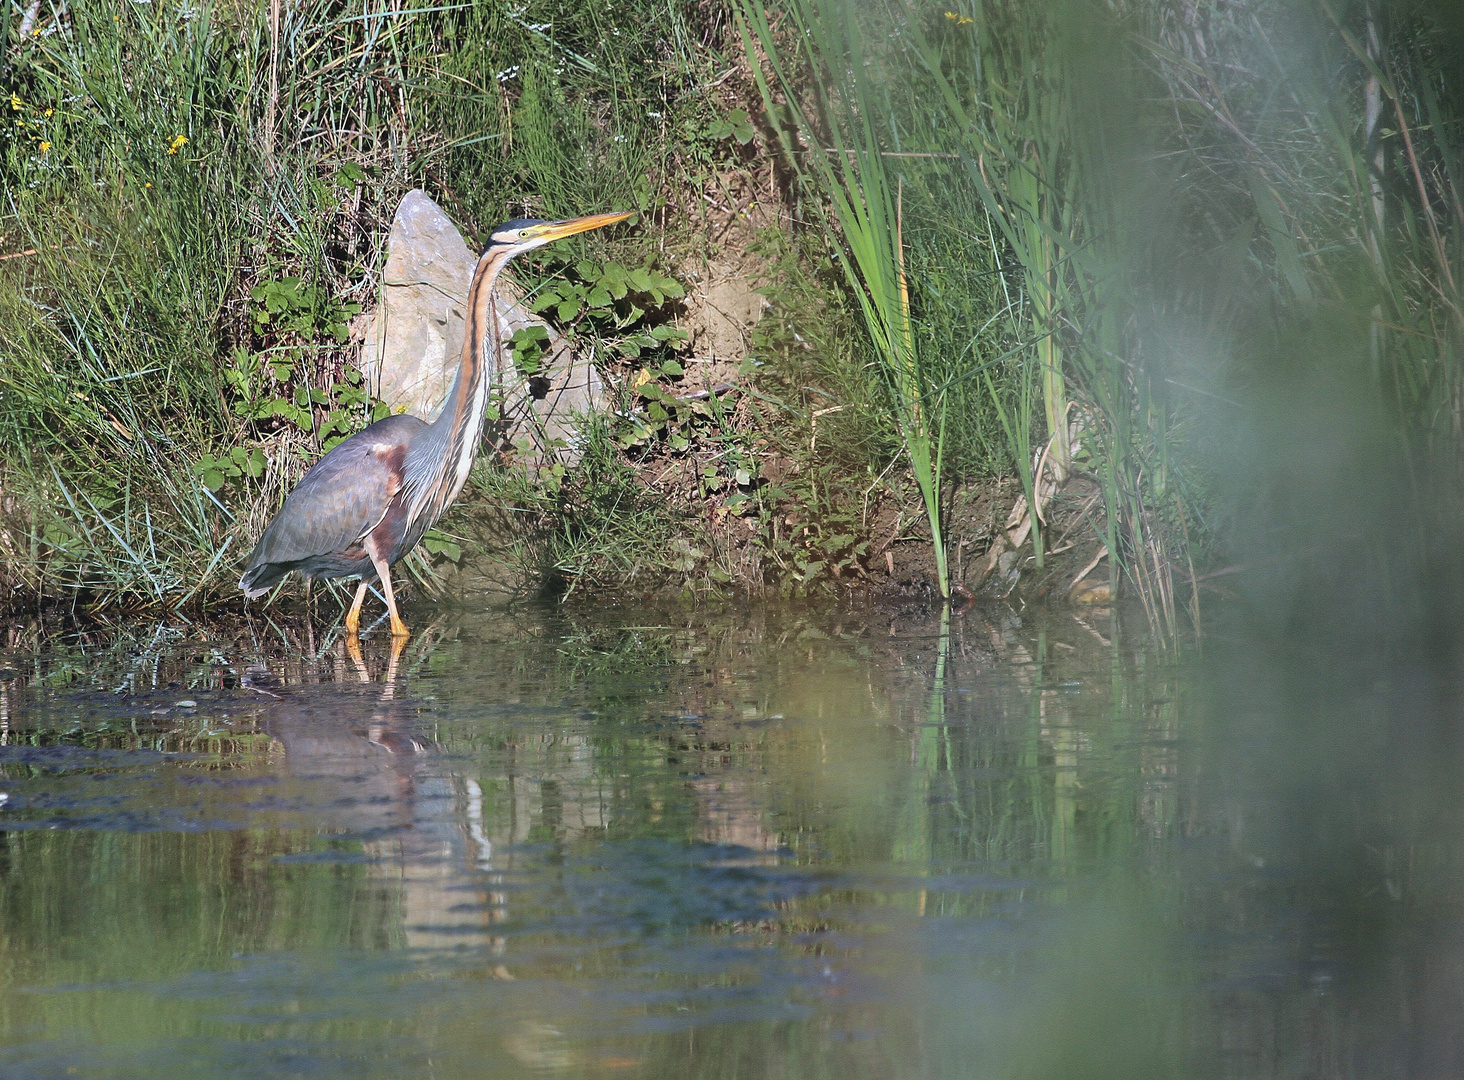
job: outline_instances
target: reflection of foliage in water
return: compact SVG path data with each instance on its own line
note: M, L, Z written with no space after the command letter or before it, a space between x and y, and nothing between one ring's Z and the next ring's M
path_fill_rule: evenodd
M671 628L659 626L603 627L586 626L571 628L553 644L555 652L577 670L590 672L633 671L673 661L676 654L677 636Z
M1121 697L1153 679L1084 644L1075 625L1055 616L1052 627L967 618L944 628L933 616L820 610L657 611L525 608L507 619L467 620L430 629L412 642L398 670L414 670L392 703L401 731L427 735L457 777L479 788L481 826L513 888L504 905L510 971L582 986L627 978L622 954L594 947L599 934L697 935L706 921L726 947L843 963L838 942L875 909L902 916L1001 914L1026 886L1049 898L1077 864L1114 844L1143 844L1131 814L1146 751L1113 751L1138 699ZM41 830L13 834L2 842L8 859L62 900L41 911L38 893L18 877L0 875L0 914L20 930L7 947L20 963L40 964L48 941L126 921L101 951L68 954L51 970L86 980L135 965L151 941L179 941L147 969L156 979L229 962L236 952L379 950L404 944L406 891L365 858L378 842L262 827L185 834ZM266 660L284 696L336 681L367 724L378 692L362 690L355 667L334 650L309 661L281 644L307 632L290 625L258 646L244 628L127 636L54 650L32 661L11 732L53 744L156 746L185 688L198 704L195 731L244 699L252 716L267 717L273 700L241 686L251 664ZM744 1024L698 1026L696 1059L706 1075L726 1075L718 1060L761 1066L819 1058L824 1043L800 1021L778 1038L750 1037ZM707 958L711 969L655 976L662 999L648 1014L688 1025L667 1003L753 994L757 978ZM109 996L119 1021L97 1037L199 1023L198 1004L169 998L154 1017L139 1016L136 997ZM0 1024L61 1024L64 1002L34 998L0 1007ZM649 1061L684 1062L682 1036L633 1038ZM541 934L564 940L580 971L562 959L532 959ZM855 1046L837 1075L876 1075L872 1056ZM235 756L237 778L266 778L274 764ZM125 744L126 724L148 717L157 701L171 710ZM380 685L384 643L368 641L365 664ZM320 1038L348 1037L345 1020L318 1025ZM764 994L804 993L798 980L763 987ZM1098 694L1112 665L1115 696ZM272 861L336 853L329 862ZM721 907L694 900L726 892ZM1063 683L1079 680L1090 701ZM889 1054L903 1035L878 1043Z

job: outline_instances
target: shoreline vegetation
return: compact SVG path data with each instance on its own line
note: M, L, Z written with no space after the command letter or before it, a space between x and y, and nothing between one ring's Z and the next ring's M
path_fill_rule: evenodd
M574 462L529 462L510 441L483 451L465 495L407 569L424 592L839 592L1046 597L1098 604L1129 596L1167 633L1198 625L1208 590L1237 590L1234 566L1263 567L1258 587L1328 588L1325 570L1296 585L1298 557L1365 564L1397 589L1390 559L1437 568L1456 529L1461 419L1464 23L1445 2L971 0L923 6L794 0L530 0L514 5L132 4L5 2L0 66L0 612L62 605L104 614L236 609L238 566L284 495L322 451L384 413L359 373L360 320L377 302L393 209L415 187L437 199L471 243L504 218L635 210L634 228L540 251L515 274L537 310L597 365L612 404L579 431ZM534 373L540 339L513 342L520 374ZM740 319L721 310L729 281L750 304Z

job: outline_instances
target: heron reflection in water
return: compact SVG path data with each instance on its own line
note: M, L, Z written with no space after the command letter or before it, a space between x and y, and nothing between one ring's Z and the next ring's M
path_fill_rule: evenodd
M409 553L461 492L475 458L487 408L493 373L484 363L485 348L490 348L495 369L502 349L492 290L500 272L515 256L563 238L625 220L631 213L617 212L557 221L514 219L495 228L474 272L468 293L466 333L459 370L437 419L431 423L407 414L386 417L336 446L308 471L262 534L239 584L250 600L263 595L292 570L306 578L360 577L360 585L345 619L346 632L353 638L358 634L361 607L371 582L380 581L395 639L410 635L397 609L389 568Z
M286 684L261 664L250 682L270 700L262 711L263 728L282 747L281 776L294 787L290 798L310 807L310 828L318 834L359 840L371 877L392 891L396 916L390 923L391 934L408 948L460 950L471 945L487 950L495 977L510 978L501 958L507 943L495 927L507 917L507 898L502 889L502 873L493 864L493 841L485 832L482 789L456 758L435 743L421 717L422 702L408 691L406 670L425 662L438 642L432 627L412 642L412 659L403 658L404 639L391 638L389 655L363 655L360 646L348 641L342 655L316 657L321 682Z

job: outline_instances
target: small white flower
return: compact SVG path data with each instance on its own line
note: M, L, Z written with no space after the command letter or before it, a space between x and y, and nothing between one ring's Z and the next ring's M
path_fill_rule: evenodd
M647 114L648 117L654 119L661 119L663 115L660 111L648 111Z
M508 81L516 77L520 70L520 65L514 65L497 73L496 78L498 82L503 83Z

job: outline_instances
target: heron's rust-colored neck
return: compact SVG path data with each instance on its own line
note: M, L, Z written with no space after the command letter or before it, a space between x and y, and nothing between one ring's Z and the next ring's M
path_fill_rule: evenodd
M475 456L482 430L493 380L500 364L501 338L493 300L493 291L498 275L509 260L510 251L497 250L485 254L478 262L468 291L465 333L459 369L450 392L432 426L439 431L442 454L439 470L425 497L433 504L431 517L434 521L456 497L465 482Z
M468 291L465 333L459 372L453 387L454 392L444 404L442 418L451 415L450 426L455 430L462 428L468 421L477 390L482 382L486 360L491 373L496 373L501 346L498 322L493 307L493 290L498 276L509 260L505 251L494 251L483 256L478 262Z

